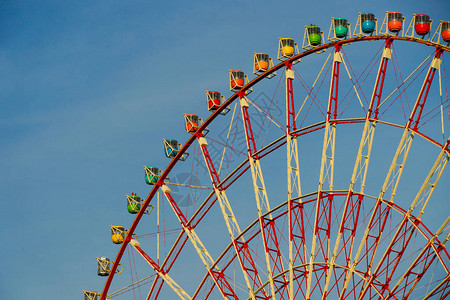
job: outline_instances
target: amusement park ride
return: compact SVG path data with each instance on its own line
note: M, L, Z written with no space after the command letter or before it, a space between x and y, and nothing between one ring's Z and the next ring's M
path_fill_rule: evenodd
M149 285L144 295L144 299L355 299L445 299L450 296L450 257L445 245L450 237L449 228L450 216L433 232L422 222L424 211L443 174L450 157L449 137L446 122L450 123L449 101L445 81L444 52L450 52L450 21L440 21L433 35L432 21L428 15L414 14L407 28L404 16L398 12L386 12L381 26L373 13L359 13L352 35L350 22L343 18L332 18L326 44L323 31L316 25L305 26L301 52L293 38L279 38L277 58L281 63L275 65L268 53L254 52L253 81L241 70L229 70L229 86L232 96L227 99L218 91L206 91L207 109L213 114L204 121L196 114L184 114L185 131L192 135L184 145L173 139L163 139L164 155L172 160L163 172L154 166L145 166L145 182L153 188L145 200L133 193L126 196L128 213L136 215L131 227L111 226L112 243L121 245L114 262L106 257L97 258L99 276L107 277L102 293L83 291L85 300L105 300ZM179 206L170 186L184 186L169 179L169 173L180 164L192 161L192 170L203 167L210 183L206 186L184 185L188 190L202 188L210 193L192 213ZM379 61L372 91L366 102L361 87L363 76L355 76L345 52L347 45L364 41L383 41L376 56ZM384 98L389 62L395 62L395 45L402 42L433 51L406 79L400 78L393 92ZM378 195L366 194L370 180L369 161L374 160L375 128L397 130L400 143L395 143L385 165L388 170ZM279 83L285 84L285 124L276 120L270 105L265 107L249 96L261 80L274 78L278 73L283 72ZM430 148L431 162L418 186L403 185L406 195L402 199L400 178L409 178L407 160L415 136ZM344 131L345 126L357 126L358 143L349 152L354 153L345 189L336 191L335 187L342 178L334 172L339 168L337 129ZM114 293L109 291L113 278L123 271L122 259L127 249L129 258L136 253L143 258L148 276L140 279L131 272L132 282ZM304 193L304 184L312 175L301 165L313 159L302 154L310 146L302 140L323 131L319 152L318 179L313 190ZM221 218L208 219L206 227L222 226L226 243L215 260L197 232L201 222L214 212ZM313 84L309 86L293 67L310 54L326 52L330 48L331 52ZM160 236L169 231L159 231L161 208L159 195L164 196L174 215L172 228L178 235L160 261ZM401 107L392 100L395 94L404 95L414 78L424 78L410 101L401 104L410 107L401 122L394 122L384 116L400 114L390 107ZM350 87L361 114L351 118L342 118L344 67L352 83ZM158 231L156 241L144 251L145 234L136 235L135 231L144 214L157 218ZM190 270L181 275L180 257L187 251L199 259L203 277ZM207 127L220 122L221 115L231 119L225 141L219 143ZM248 207L241 198L255 198L257 208L243 228L238 220ZM329 88L322 106L316 95L328 70L331 76ZM434 80L441 100L436 109L425 110L433 104L428 94ZM281 132L271 143L262 142L268 123ZM294 83L299 79L306 92L306 100L294 99ZM319 121L305 124L312 106L323 112ZM225 153L241 158L235 169L226 169ZM435 123L442 132L437 135L426 130L426 123ZM243 149L231 142L233 134L241 136ZM270 174L281 164L284 175ZM219 144L223 147L213 155L211 144ZM265 120L261 123L251 116L254 112ZM268 188L274 181L278 182L275 193ZM233 193L240 195L241 210ZM191 171L190 178L195 179L198 171ZM209 242L214 245L219 233ZM444 123L444 110L449 120ZM281 162L276 153L283 153ZM238 131L239 117L243 123ZM279 187L280 179L287 182ZM151 213L155 205L157 213ZM191 156L186 150L191 147Z

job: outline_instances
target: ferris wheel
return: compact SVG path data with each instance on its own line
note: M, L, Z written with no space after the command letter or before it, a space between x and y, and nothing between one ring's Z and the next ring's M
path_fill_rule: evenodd
M107 277L102 293L88 290L83 291L85 300L120 298L152 299L444 299L450 295L450 256L445 244L450 237L449 191L450 173L445 168L450 158L450 115L447 77L449 66L450 21L433 22L428 15L414 15L408 24L400 12L387 12L381 22L371 13L359 13L353 27L345 18L332 18L327 35L316 25L305 26L301 44L290 38L279 38L276 59L264 52L253 52L253 80L240 69L229 70L229 98L214 90L206 90L205 117L190 113L184 115L184 127L189 136L184 144L170 136L160 143L169 162L164 170L151 164L144 166L146 184L152 188L148 196L142 197L133 192L126 196L127 211L135 217L130 227L110 225L112 242L120 247L114 260L103 256L98 258L98 275Z

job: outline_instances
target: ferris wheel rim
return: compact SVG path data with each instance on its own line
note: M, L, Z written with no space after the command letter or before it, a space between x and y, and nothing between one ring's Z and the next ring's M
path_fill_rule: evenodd
M440 49L443 51L450 52L450 47L430 41L425 40L418 38L412 38L393 35L377 35L375 36L363 36L335 41L306 50L284 61L282 61L265 72L257 76L232 95L199 126L196 132L192 134L182 146L176 156L169 163L162 173L158 181L150 191L140 210L136 215L118 252L101 294L101 300L106 299L112 280L126 248L132 239L135 230L151 201L154 197L175 165L180 161L184 153L201 134L213 120L220 115L222 111L235 101L239 96L245 93L260 81L267 78L276 71L293 62L307 56L324 51L337 45L346 46L351 43L357 42L368 41L388 40L389 39L416 43ZM450 146L445 150L450 153ZM182 235L182 232L176 242L177 243ZM397 127L405 127L398 124ZM434 142L430 137L429 141ZM435 142L433 143L439 145L439 143ZM156 275L157 279L160 276ZM424 137L426 135L420 134Z

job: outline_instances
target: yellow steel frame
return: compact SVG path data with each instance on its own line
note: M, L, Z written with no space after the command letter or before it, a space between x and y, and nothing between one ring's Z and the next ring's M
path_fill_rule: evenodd
M446 284L450 279L450 274L448 274L436 287L423 298L424 300L429 299L433 296L434 292L438 290L442 287L442 285Z
M438 26L438 27L433 35L431 39L431 43L432 42L439 44L440 44L441 40L441 36L442 28L443 21L441 20Z
M423 184L420 190L417 194L411 206L410 210L414 209L421 204L420 212L417 217L419 220L423 214L425 209L444 170L450 158L450 155L446 149L449 145L450 139L448 139L435 162Z
M331 122L331 114L326 120L323 144L319 182L317 193L317 198L318 200L325 184L328 184L328 190L333 191L334 162L335 152L336 124ZM306 293L306 298L310 298L312 277L313 275L313 268L315 260L315 254L316 242L317 238L315 233L312 240L310 260L308 266L307 288ZM334 55L332 75L331 80L329 94L329 99L331 99L333 90L333 78L337 64L342 62L342 57L340 52L335 51ZM316 202L315 223L313 228L317 227L317 222L320 211L320 207L318 201ZM330 115L332 102L329 100L327 111ZM327 278L326 287L328 283L329 278Z
M291 205L292 199L298 198L300 203L302 202L301 195L301 188L300 171L298 153L298 144L297 137L291 134L287 125L286 126L287 162L287 175L288 209L291 210L292 204ZM292 227L291 213L288 214L289 220L289 286L289 299L294 299L293 290L294 292L294 273L293 275L294 265L293 241L291 225ZM286 69L286 120L286 124L289 124L289 104L288 81L294 79L294 71L290 69ZM306 257L306 246L303 244L303 257Z
M424 300L426 299L430 299L431 296L445 284L450 280L450 275L448 271L447 269L447 271L448 275L431 291L424 297ZM450 228L445 226L449 225L448 224L450 220L450 217L447 218L447 219L436 234L435 236L437 237L443 230L447 230L448 233L447 234L444 240L441 244L444 246L446 243L450 238L450 232L448 232ZM436 249L435 252L437 252Z
M370 120L370 114L368 111L366 118L354 167L350 183L346 200L345 207L347 206L355 187L359 182L359 193L363 195L364 191L366 178L372 148L372 144L377 121L376 119ZM330 262L325 289L326 290L328 286L336 260L337 252L339 248L341 237L341 232L338 231L332 256ZM378 70L379 75L384 59L391 59L391 52L389 48L385 47L380 62ZM375 84L374 87L371 99L370 107L373 107L375 98L374 96L376 92L377 87ZM343 225L345 216L343 213L340 224L340 228ZM349 255L351 257L353 249L353 240L352 242ZM347 278L344 282L343 288L346 289L348 282Z
M412 211L416 208L419 203L424 202L418 219L422 214L442 174L449 159L449 154L446 149L450 140L446 143L441 151L438 156L427 177L422 185L420 190L417 194L410 207L404 217L404 222L410 218ZM377 272L385 258L388 254L388 252L394 242L395 238L403 228L403 226L399 226L396 231L394 235L382 256L378 264L375 269L375 273ZM362 294L364 295L369 286L366 284L363 290ZM432 178L434 180L431 184Z
M255 159L250 153L251 148L247 150L249 150L248 154L249 162L251 169L252 178L259 219L260 219L260 228L262 235L265 241L265 234L262 222L262 217L266 212L270 212L270 206L268 197L265 186L262 170L259 159ZM271 299L276 300L275 293L275 288L269 255L268 249L266 244L264 242L266 264L268 273L267 274L269 279L271 290ZM243 122L245 128L247 126L245 122L244 111L244 107L248 108L249 106L248 101L245 97L240 99L241 110ZM247 146L249 147L250 145L248 136L246 135ZM268 218L272 219L272 214L270 213ZM281 268L284 270L281 260Z

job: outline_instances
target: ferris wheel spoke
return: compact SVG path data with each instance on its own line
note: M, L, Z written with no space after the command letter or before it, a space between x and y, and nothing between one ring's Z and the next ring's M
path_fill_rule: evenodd
M277 120L272 117L271 114L265 111L255 103L251 100L248 98L245 99L262 114L263 114L265 118L272 122L274 125L278 127L278 128L283 130L281 123Z
M307 273L306 262L306 250L305 233L302 198L301 197L301 186L297 135L290 132L297 130L296 126L293 87L294 72L291 68L293 64L286 64L286 134L287 156L287 169L288 207L289 229L289 299L294 299L294 281L298 284L297 290L305 290L305 286L301 286L307 282L294 280L294 270L294 265L299 264L305 265L302 272ZM294 198L299 200L294 203Z
M227 134L226 139L226 145L223 149L219 166L217 170L217 174L220 175L222 170L222 166L225 158L225 154L228 147L230 147L229 145L228 145L232 128L233 123L235 116L237 108L237 101L236 101L233 109L232 116L230 121L230 125L229 125ZM232 149L233 144L232 143L231 147ZM237 132L233 133L236 134L236 133Z
M433 193L436 186L447 164L450 159L450 154L448 148L450 144L450 138L449 138L440 153L428 175L425 181L415 199L413 203L414 208L420 204L421 204L420 212L419 213L418 218L421 218L427 205L430 198Z
M203 155L210 177L213 187L221 209L223 216L225 220L230 237L233 242L233 246L238 257L241 269L245 279L250 298L252 299L256 299L254 290L261 286L261 280L255 264L246 242L243 236L237 241L235 237L240 236L242 232L226 195L225 189L223 187L219 187L220 180L216 169L207 149L207 143L204 137L199 137L198 139ZM267 295L263 289L263 293L266 297Z
M336 122L331 121L337 119L337 106L339 75L339 68L342 58L341 49L342 45L338 43L335 48L327 111L324 135L320 173L314 222L314 229L309 262L306 293L308 299L314 291L312 284L313 274L316 276L319 288L322 288L319 283L324 274L317 276L318 270L313 272L315 262L324 262L329 265L329 243L333 197L333 193L323 193L324 185L328 184L328 190L333 191L334 160L335 148L335 144ZM323 293L323 297L326 297L328 285L330 281L330 276L324 278ZM322 272L326 272L327 268L323 268Z
M238 290L248 292L245 285L241 284L240 282L236 282L234 276L230 276L227 272L230 273L228 269L233 265L233 263L237 256L231 243L213 264L213 268L217 269L220 264L220 276L225 278L228 282L229 279L233 286L234 290ZM214 279L209 271L207 271L194 294L192 299L207 299L211 296L215 297L213 292L216 285Z
M260 163L258 154L256 154L257 150L250 119L248 112L248 102L244 93L240 93L240 98L241 110L248 152L248 157L252 176L254 191L257 207L262 238L263 238L266 262L271 291L271 297L275 300L275 295L276 291L273 279L275 272L280 273L284 271L283 263L279 246L276 230L274 226L274 222L271 214L263 218L263 213L271 211ZM284 274L283 276L284 284L278 296L284 299L289 299L288 280Z

